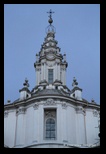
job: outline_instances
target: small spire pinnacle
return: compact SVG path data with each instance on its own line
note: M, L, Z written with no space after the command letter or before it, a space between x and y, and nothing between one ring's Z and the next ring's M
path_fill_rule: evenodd
M23 84L25 87L29 87L29 84L27 78L25 78L25 82Z
M7 100L8 105L11 101L12 100Z
M78 85L78 83L75 77L74 76L72 86L74 87Z
M63 56L64 62L66 62L66 56L65 52Z
M94 103L95 105L95 102L93 98L91 99L91 103Z

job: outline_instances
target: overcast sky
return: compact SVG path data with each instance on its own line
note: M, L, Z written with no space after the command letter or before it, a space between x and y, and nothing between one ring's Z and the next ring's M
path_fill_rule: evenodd
M68 88L72 89L73 76L77 78L79 88L82 88L82 97L90 102L91 102L92 97L98 105L100 102L100 5L98 4L5 4L4 7L4 103L6 103L8 99L12 102L20 97L19 91L23 86L24 81L27 76L30 85L29 89L31 90L35 87L36 83L36 78L34 66L36 52L37 53L40 51L41 45L44 41L46 35L45 28L49 25L48 20L48 16L47 12L51 9L55 12L52 16L53 20L53 25L56 29L56 33L55 38L58 42L58 45L61 49L62 54L66 53L66 57L68 64L66 80L67 78L67 84Z

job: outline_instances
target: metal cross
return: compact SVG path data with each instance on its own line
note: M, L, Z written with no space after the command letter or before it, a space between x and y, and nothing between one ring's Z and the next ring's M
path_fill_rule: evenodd
M51 8L49 12L46 12L50 14L49 18L50 17L51 19L52 13L55 13L53 12L52 12Z

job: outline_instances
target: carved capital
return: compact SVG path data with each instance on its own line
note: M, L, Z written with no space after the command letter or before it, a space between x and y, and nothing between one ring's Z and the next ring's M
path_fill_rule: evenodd
M16 110L16 115L23 114L25 114L26 108L25 107L21 107Z
M34 110L37 110L39 106L36 102L33 106Z
M93 114L96 118L98 115L98 111L97 110L93 110Z
M76 109L76 113L80 113L85 114L86 113L84 108L82 107L77 107Z
M67 105L66 103L62 103L62 108L65 109L66 109Z
M5 111L4 113L4 117L8 117L8 111Z

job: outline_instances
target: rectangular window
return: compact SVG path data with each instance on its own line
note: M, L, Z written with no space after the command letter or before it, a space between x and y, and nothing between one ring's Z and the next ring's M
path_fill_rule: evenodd
M53 83L53 69L49 69L48 72L48 81L49 83Z

